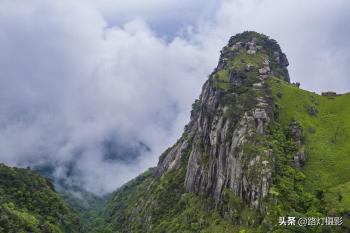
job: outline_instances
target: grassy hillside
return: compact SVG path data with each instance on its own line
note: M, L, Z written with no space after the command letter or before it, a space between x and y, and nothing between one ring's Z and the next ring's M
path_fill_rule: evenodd
M279 107L279 121L286 129L292 120L299 122L304 130L305 140L305 152L307 156L307 161L305 166L302 170L306 177L305 182L305 190L312 192L317 192L325 195L328 202L332 202L330 205L336 206L344 210L350 211L350 103L350 93L335 97L327 97L303 90L295 86L273 78L270 82L275 96L275 101Z
M68 232L72 233L77 232L81 232L81 227L79 219L77 215L60 197L55 191L51 183L36 172L29 169L11 168L4 165L0 164L0 233L17 233L36 232L59 233Z

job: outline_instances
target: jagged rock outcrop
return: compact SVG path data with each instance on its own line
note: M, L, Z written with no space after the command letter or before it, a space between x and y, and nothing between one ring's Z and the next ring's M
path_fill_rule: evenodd
M306 162L306 155L302 148L304 136L303 130L299 123L295 121L293 121L290 126L291 138L295 141L297 148L297 152L294 157L294 163L297 168L300 168L304 166Z
M271 184L274 156L272 151L256 142L254 138L258 135L264 136L264 129L273 117L273 107L271 103L271 97L265 84L266 80L273 76L289 82L288 72L285 68L288 64L286 57L281 51L276 42L263 35L251 32L247 32L231 38L228 45L221 52L221 56L217 67L209 79L204 85L199 101L200 105L195 116L187 126L185 134L169 152L161 157L155 173L160 176L167 172L180 166L181 157L185 155L184 151L189 152L185 182L184 184L187 191L211 196L219 206L224 196L225 190L229 190L250 206L263 211L262 202L267 195Z
M304 152L300 151L298 151L294 157L295 166L298 168L300 168L304 166L306 161L306 156Z
M314 116L316 116L318 112L317 108L314 106L312 106L308 109L309 115Z
M174 169L178 168L180 164L181 155L185 153L183 152L188 148L188 144L187 140L181 140L173 147L168 151L167 150L164 156L160 158L155 174L158 176L162 175L165 172Z

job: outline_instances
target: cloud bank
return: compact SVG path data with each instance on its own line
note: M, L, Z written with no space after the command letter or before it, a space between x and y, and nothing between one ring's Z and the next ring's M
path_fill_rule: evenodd
M204 1L194 0L190 2L169 0L165 1L149 0L142 3L134 1L54 1L33 0L29 1L5 0L0 3L0 162L18 166L52 166L56 180L64 180L72 185L77 185L97 194L108 193L149 167L154 166L161 152L176 141L189 117L191 103L198 97L202 85L217 63L219 52L230 36L245 30L254 30L265 33L278 41L290 60L291 80L301 82L303 87L315 91L333 89L339 91L348 91L350 87L348 62L350 57L349 31L345 29L350 22L350 4L346 1L265 1Z

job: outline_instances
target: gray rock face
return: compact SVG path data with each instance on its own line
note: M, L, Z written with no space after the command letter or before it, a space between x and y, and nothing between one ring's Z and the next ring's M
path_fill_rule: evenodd
M256 124L256 129L259 134L263 134L264 133L263 128L264 122L265 124L268 120L269 122L269 117L267 115L266 111L263 109L255 109L253 114Z
M170 150L163 159L160 159L157 167L155 171L155 174L158 176L162 175L165 171L169 171L173 169L179 168L181 156L187 148L188 147L188 143L187 140L182 140L179 142L172 148Z
M315 106L311 106L308 111L309 113L309 115L314 116L316 116L318 112L317 108Z
M240 77L239 77L238 73L234 70L233 69L230 73L229 79L232 84L236 85L240 85L245 81Z
M291 136L292 138L295 142L297 146L298 151L294 157L294 163L297 168L300 168L304 166L306 162L306 155L304 151L302 151L303 137L304 137L303 130L300 124L299 123L294 121L290 126Z
M263 60L259 70L255 70L248 63L239 71L231 68L228 79L231 85L236 87L228 92L216 87L209 80L204 84L200 98L200 109L188 125L186 129L186 135L181 138L174 147L170 149L165 157L161 159L155 173L160 176L167 172L179 168L182 156L188 156L184 186L187 191L205 195L213 198L218 206L221 203L227 190L231 192L249 206L262 212L267 210L262 203L268 195L272 180L272 172L274 168L274 155L270 149L262 146L257 147L253 138L258 137L264 137L266 125L273 119L272 108L269 102L270 96L265 90L265 81L268 76L286 68L279 65L276 69L276 64L271 65L273 58L286 65L283 54L277 45L278 50L276 54ZM241 42L233 38L223 50L220 60L215 72L221 69L227 69L230 65L230 56L244 52L252 54L267 48L258 48L258 39ZM256 80L248 86L238 72L252 72L256 72ZM295 125L292 131L296 138L301 142L302 134L297 130L301 129ZM238 98L243 95L244 99L251 99L246 103L232 101L231 103L226 100ZM301 166L304 156L302 154L297 154L297 160ZM243 93L239 91L249 87L253 96L247 92ZM281 77L287 79L288 75ZM233 116L228 113L234 112Z
M247 65L246 63L245 70L247 72L251 71L255 68L254 67L253 65L248 63Z
M255 55L257 51L256 44L255 45L256 40L253 39L252 41L247 43L247 53L253 55Z
M190 132L192 139L184 187L188 191L212 196L218 204L222 199L225 189L231 190L235 195L239 197L250 206L256 208L260 208L262 199L267 196L269 187L271 183L271 174L273 163L273 156L270 150L259 154L246 155L242 148L252 135L256 133L264 134L264 125L269 122L270 117L265 109L257 107L248 111L244 112L237 123L232 119L224 117L227 107L221 101L222 95L221 91L214 88L207 82L203 88L200 101L205 104L202 105L198 118L192 122ZM188 140L181 140L168 152L168 156L159 163L157 169L157 176L177 167L184 150L189 145ZM204 161L204 155L208 156L208 161ZM261 103L265 99L260 99Z
M289 63L287 58L285 54L281 53L282 52L275 51L273 54L276 61L278 63L281 65L286 67L289 66Z
M239 51L242 47L241 43L239 42L237 42L237 43L233 45L230 47L231 51Z
M304 152L299 151L299 153L298 151L294 157L294 162L296 167L300 168L304 166L306 161L306 157Z
M300 123L293 121L295 122L292 122L290 126L291 136L294 141L296 141L298 147L302 146L301 145L301 143L303 136L303 132L302 127L298 124Z
M258 88L259 88L263 87L263 83L261 82L257 82L259 83L255 83L254 82L253 87Z
M259 72L261 75L265 75L269 73L270 72L270 68L269 67L265 67L260 69L259 68Z

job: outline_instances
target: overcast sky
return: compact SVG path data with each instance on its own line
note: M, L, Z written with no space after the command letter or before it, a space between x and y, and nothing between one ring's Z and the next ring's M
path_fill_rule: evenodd
M1 0L0 8L0 162L20 166L36 166L48 163L55 166L55 178L66 178L67 167L74 167L68 182L81 185L94 193L105 193L111 191L147 168L156 165L158 157L163 150L175 142L189 118L190 106L200 92L202 85L216 65L220 50L227 42L230 36L245 30L254 30L265 34L277 40L290 61L289 71L293 82L301 82L303 88L313 91L332 90L343 92L350 90L350 39L350 2L346 0L289 0L144 0L77 0L73 1L17 0ZM105 159L104 144L113 140L128 148L139 148L141 142L150 149L140 149L140 155L132 161L113 161Z

